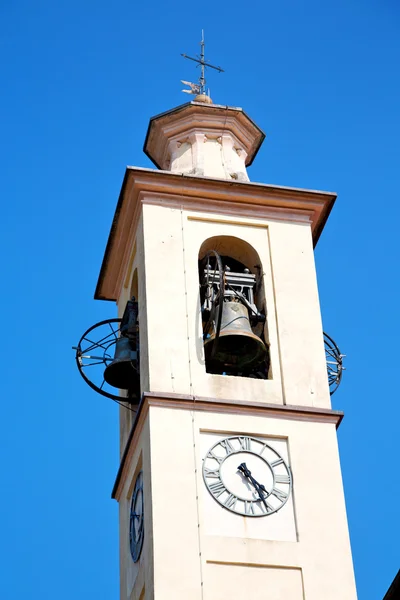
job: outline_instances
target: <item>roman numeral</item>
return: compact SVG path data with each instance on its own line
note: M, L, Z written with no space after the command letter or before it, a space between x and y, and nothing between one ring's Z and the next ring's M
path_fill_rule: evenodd
M290 479L288 475L276 475L275 478L276 483L281 483L288 484L290 483Z
M267 444L264 444L259 452L259 455L261 455L267 446Z
M281 502L285 502L288 496L288 494L287 493L282 491L275 488L273 488L271 492L274 496L278 498Z
M228 508L235 508L236 503L238 499L234 494L229 494L228 498L224 501L224 505Z
M270 463L271 467L273 467L273 468L279 465L284 463L284 461L281 457L280 459L278 459Z
M252 450L251 449L251 441L249 437L240 437L238 438L241 450L246 451Z
M255 513L254 505L253 502L249 501L244 501L245 507L245 514L249 515L252 514L254 515Z
M267 514L274 511L274 509L265 499L264 502L260 501L259 505L262 513L265 514Z
M218 469L214 470L212 469L204 468L204 476L206 477L215 478L219 479L219 471Z
M214 459L220 464L221 464L225 457L220 457L215 454L211 451L210 450L206 458Z
M224 485L221 480L209 484L209 488L210 490L214 496L218 497L226 491L226 489Z
M225 439L220 442L220 444L224 449L225 450L227 455L231 454L231 453L235 452L235 450L231 443L229 439Z

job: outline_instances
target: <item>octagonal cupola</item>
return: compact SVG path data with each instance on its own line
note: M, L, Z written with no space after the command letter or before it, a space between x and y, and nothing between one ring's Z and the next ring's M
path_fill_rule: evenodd
M154 117L150 121L144 146L144 151L159 169L187 175L203 176L221 179L244 181L249 181L246 167L251 164L266 136L241 108L213 104L195 100Z

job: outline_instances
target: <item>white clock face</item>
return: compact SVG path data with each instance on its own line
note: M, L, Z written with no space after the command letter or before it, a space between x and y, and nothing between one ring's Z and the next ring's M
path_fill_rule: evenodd
M203 475L204 481L210 493L221 506L237 514L252 517L258 517L267 516L275 513L283 507L290 496L292 481L290 469L279 453L261 439L248 436L230 436L219 441L211 447L203 461Z

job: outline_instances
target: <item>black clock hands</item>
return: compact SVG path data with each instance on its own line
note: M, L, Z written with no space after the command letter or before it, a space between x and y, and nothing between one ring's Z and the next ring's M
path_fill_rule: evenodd
M265 497L269 495L264 485L259 483L251 474L251 471L247 467L246 463L242 463L238 466L238 470L248 479L249 479L255 488L258 494L260 499L263 503L266 509L268 510L268 507L265 501ZM263 491L267 495L265 496L263 495Z
M264 485L259 483L251 474L251 472L247 467L246 463L242 463L238 468L242 473L246 477L251 481L260 497L263 500L262 492L265 492L268 496L267 490L266 490Z
M259 483L255 479L251 474L251 472L247 467L246 463L241 463L238 468L243 474L246 477L253 483L254 487L261 489L264 492L268 495L268 493L264 485Z

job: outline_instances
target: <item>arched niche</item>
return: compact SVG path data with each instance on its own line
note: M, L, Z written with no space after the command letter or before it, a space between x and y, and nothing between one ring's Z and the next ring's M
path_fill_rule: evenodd
M200 283L203 329L204 336L203 340L205 348L209 337L209 314L205 308L204 281L204 270L209 256L213 268L216 268L215 252L220 256L224 269L228 268L229 273L233 274L240 273L247 274L255 279L254 286L251 290L247 289L247 296L252 304L254 310L247 309L249 323L245 323L245 316L241 322L250 334L252 333L260 339L267 349L267 357L260 366L252 370L231 369L231 372L224 372L220 374L267 379L272 377L269 356L269 343L267 309L265 298L263 270L260 258L256 250L246 241L235 236L220 235L209 238L202 243L199 252L199 279ZM221 373L207 359L206 351L206 371L212 373ZM255 311L266 318L264 322L254 320ZM225 302L237 301L238 297L231 293L231 297L226 297ZM243 335L243 341L245 346L245 339ZM228 312L226 307L225 317ZM240 290L240 286L236 289Z
M135 420L136 412L131 410L130 405L125 408L121 404L122 410L125 414L123 420L124 425L125 429L125 435L128 435L132 427ZM135 298L136 301L138 301L139 288L138 279L138 273L136 267L132 276L130 287L129 299ZM140 326L139 328L139 341L136 347L140 353ZM140 306L138 306L139 312L140 310ZM138 317L138 323L140 318Z
M214 250L222 256L229 256L246 266L252 272L257 268L261 268L261 262L257 252L249 243L235 236L214 236L205 240L201 246L199 253L199 260L203 259L209 251Z

